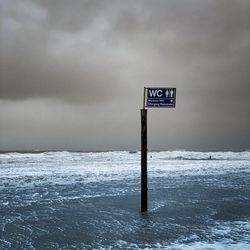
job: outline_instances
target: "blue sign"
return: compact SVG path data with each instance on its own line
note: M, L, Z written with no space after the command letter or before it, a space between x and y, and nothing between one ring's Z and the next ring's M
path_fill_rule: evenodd
M147 97L146 106L149 107L158 107L173 108L175 107L176 99L176 88L146 88L147 92Z

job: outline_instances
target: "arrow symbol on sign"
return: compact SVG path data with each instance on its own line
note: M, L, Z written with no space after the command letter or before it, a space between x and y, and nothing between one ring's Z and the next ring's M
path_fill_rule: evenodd
M171 97L173 97L174 91L171 89L170 93Z
M169 93L168 89L167 91L166 89L166 97L168 97Z

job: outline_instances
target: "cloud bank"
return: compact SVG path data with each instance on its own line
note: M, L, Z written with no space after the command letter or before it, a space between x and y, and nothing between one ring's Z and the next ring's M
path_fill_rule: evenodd
M139 111L142 101L142 91L144 86L168 86L177 88L177 106L175 110L150 110L149 120L150 149L165 149L182 148L200 150L242 150L250 148L250 79L250 58L249 54L250 36L250 0L197 1L172 0L116 1L79 1L54 0L36 1L2 0L0 6L1 10L0 41L0 139L0 149L60 149L85 150L138 149L140 144L139 137L140 130Z

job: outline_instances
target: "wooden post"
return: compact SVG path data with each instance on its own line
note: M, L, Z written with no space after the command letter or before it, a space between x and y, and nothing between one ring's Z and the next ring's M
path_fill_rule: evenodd
M148 199L147 190L148 192L147 183L147 110L143 108L142 110L141 108L141 212L147 212L148 208Z

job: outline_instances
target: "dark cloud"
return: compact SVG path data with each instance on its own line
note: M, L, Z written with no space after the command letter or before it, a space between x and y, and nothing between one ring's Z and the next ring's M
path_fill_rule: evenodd
M20 2L16 1L16 8L13 4L6 1L4 5L6 12L3 16L3 26L1 30L1 58L0 65L1 71L0 94L0 98L5 99L12 99L41 98L46 97L63 99L63 101L89 103L106 100L110 97L108 89L112 86L112 92L116 91L116 83L119 76L118 73L114 73L113 66L108 64L107 56L110 56L104 52L100 51L99 42L95 45L93 38L88 39L91 34L76 34L75 37L68 33L87 26L87 19L93 18L89 12L95 6L94 1L77 2L69 8L67 8L68 4L63 5L60 1L50 2L43 1L44 6L36 5L28 1ZM35 17L29 12L35 10L42 16L41 18ZM83 18L78 20L80 13ZM61 17L65 24L61 23Z
M176 110L150 111L150 119L154 120L150 125L152 148L159 149L175 148L206 149L227 149L242 150L250 147L250 103L249 99L250 89L250 60L249 53L250 41L249 0L225 0L217 1L183 0L103 1L91 0L79 1L54 0L32 1L2 0L0 6L0 100L2 104L0 111L0 118L5 121L0 124L1 148L22 148L43 147L48 148L63 147L63 141L72 141L68 147L89 149L81 144L83 140L94 149L138 147L139 108L141 107L143 86L177 86L178 101ZM21 134L25 134L28 142L23 142ZM162 135L168 124L169 133ZM54 133L49 132L55 128ZM58 113L62 115L57 118Z

